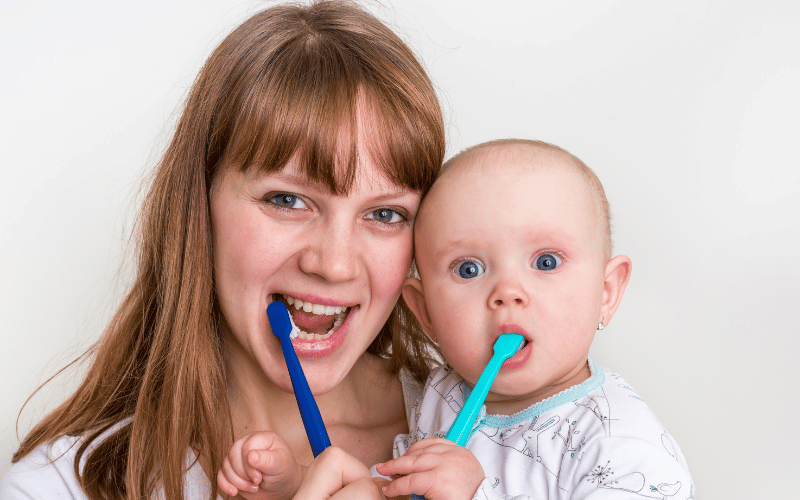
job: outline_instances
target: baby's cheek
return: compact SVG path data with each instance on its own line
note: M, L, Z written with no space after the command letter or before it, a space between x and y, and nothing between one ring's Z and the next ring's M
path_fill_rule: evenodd
M440 344L444 356L459 375L460 375L473 386L480 377L483 367L487 364L489 357L484 361L479 348L474 340L455 338L450 337L444 346L440 341Z

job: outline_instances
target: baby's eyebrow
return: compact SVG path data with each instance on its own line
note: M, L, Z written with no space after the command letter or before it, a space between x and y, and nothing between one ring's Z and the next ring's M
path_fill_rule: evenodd
M470 240L466 238L461 238L456 240L448 242L445 246L436 250L433 254L434 259L438 260L447 257L451 254L457 254L462 253L466 250L474 246Z
M568 232L558 227L550 227L546 228L533 228L528 231L525 236L526 240L540 244L553 244L559 246L563 246L574 247L578 245L578 240Z

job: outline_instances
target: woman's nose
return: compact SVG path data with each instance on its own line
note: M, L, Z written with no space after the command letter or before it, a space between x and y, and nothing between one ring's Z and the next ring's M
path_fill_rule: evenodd
M299 264L302 271L308 274L317 276L329 282L342 282L354 279L358 274L358 256L357 243L353 228L350 224L330 222L318 227L311 239L310 243L300 256Z
M518 280L510 279L504 279L497 283L489 297L489 301L488 305L492 310L500 307L521 306L528 306L530 298L528 294L522 285Z

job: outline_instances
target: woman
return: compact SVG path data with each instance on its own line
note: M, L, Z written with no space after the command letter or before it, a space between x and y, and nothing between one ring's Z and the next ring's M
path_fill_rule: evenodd
M277 339L271 333L264 309L273 300L287 301L303 334L294 344L334 445L336 459L370 464L390 458L393 435L407 430L399 370L421 380L427 375L430 347L425 336L404 323L404 308L395 306L413 254L411 226L420 199L434 179L444 155L443 123L435 92L423 69L405 44L371 15L347 2L326 0L307 7L279 6L260 12L233 31L210 56L193 86L173 138L157 170L141 215L138 271L135 282L98 343L91 349L92 365L78 390L25 437L0 490L3 499L23 490L29 497L122 498L216 498L215 474L234 439L254 430L272 430L287 441L300 464L313 462ZM319 466L308 469L303 491L332 493L324 477Z

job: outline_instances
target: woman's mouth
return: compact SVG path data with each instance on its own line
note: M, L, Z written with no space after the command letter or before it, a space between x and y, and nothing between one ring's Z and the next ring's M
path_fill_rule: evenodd
M349 307L318 304L288 295L280 294L273 294L273 300L278 300L285 303L294 323L299 330L296 337L301 340L324 340L330 337L344 322L351 308Z

